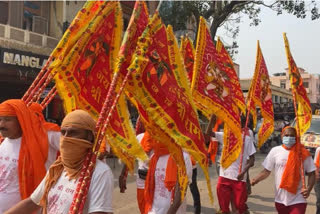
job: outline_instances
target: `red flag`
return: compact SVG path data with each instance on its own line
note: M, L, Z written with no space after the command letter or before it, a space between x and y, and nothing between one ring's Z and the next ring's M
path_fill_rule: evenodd
M219 57L203 17L201 17L198 31L196 52L193 78L191 87L192 89L192 94L198 108L200 110L209 118L213 114L217 115L218 118L224 121L225 125L225 129L229 129L229 132L233 132L235 138L228 138L225 134L225 140L236 140L234 141L225 142L225 144L221 162L222 167L227 168L234 161L238 158L241 150L242 141L240 119L240 115L235 99L232 82L235 78L231 72L227 72L225 68L224 61Z
M293 93L293 96L295 96L296 104L298 104L298 107L296 113L297 122L299 123L300 136L302 136L309 128L311 124L312 115L312 111L309 98L308 97L305 89L303 85L303 81L298 68L291 54L288 40L287 39L285 32L284 34L284 38L287 57L289 67L289 71L288 69L291 84L291 88Z
M102 3L97 1L89 3L80 11L93 13L95 10L95 15L91 17L91 20L78 19L75 25L82 25L86 29L82 35L75 44L66 43L74 46L70 47L61 47L61 49L71 49L66 55L62 55L50 65L53 74L56 74L55 79L58 92L65 102L67 113L76 108L83 109L89 112L93 117L97 119L112 81L114 68L116 67L115 62L119 52L122 30L122 15L119 2L106 2ZM130 120L126 101L123 94L119 99L110 121L110 125L107 127L106 134L107 141L111 146L121 160L122 159L129 167L134 165L125 161L136 159L134 158L146 159L147 157L145 153L136 139L135 133ZM67 36L61 40L74 39ZM69 26L69 31L72 31L73 26ZM129 154L131 157L124 157ZM133 172L133 167L129 169ZM59 42L60 45L66 44ZM84 25L88 22L90 24Z
M273 110L272 95L270 87L271 83L270 81L268 72L264 58L260 48L259 40L257 44L257 49L256 64L254 76L250 87L247 100L248 100L248 108L254 119L254 124L256 124L256 106L259 106L261 110L261 114L263 118L263 122L259 130L258 135L258 148L260 148L263 144L271 135L274 129L274 115Z
M182 37L181 40L180 51L183 58L185 67L187 72L188 78L191 83L193 75L194 60L195 52L193 44L190 38L188 37Z
M234 64L230 56L219 37L218 38L216 45L216 49L218 53L223 66L223 70L229 75L232 89L235 103L241 110L245 115L246 106L244 97L241 88L238 75L237 74L234 67Z
M151 132L155 133L155 137L160 141L166 144L172 154L179 154L178 148L182 148L191 154L198 162L203 169L207 178L208 177L206 152L204 146L204 138L201 131L196 110L193 105L190 89L177 43L171 27L165 28L157 12L149 23L147 28L139 40L134 60L129 69L132 69L132 76L128 79L127 89L137 102L149 120L149 124L153 124L149 128ZM181 157L176 156L178 162L178 166L182 166ZM171 141L165 141L168 137L172 139ZM176 143L179 147L173 147ZM186 183L181 184L184 188ZM179 182L181 183L180 177Z

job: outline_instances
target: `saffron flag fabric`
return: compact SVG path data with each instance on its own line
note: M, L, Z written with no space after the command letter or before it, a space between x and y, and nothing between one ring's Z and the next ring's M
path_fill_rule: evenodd
M274 116L272 98L272 94L270 86L271 84L268 72L264 58L258 40L257 45L257 51L255 71L253 79L249 90L247 99L248 105L248 109L253 116L254 124L256 124L257 117L256 114L256 106L259 106L261 110L261 114L263 118L263 122L259 130L258 135L258 148L260 148L263 144L270 136L273 132L274 128Z
M311 124L312 115L312 111L310 103L310 101L307 95L306 90L303 85L303 81L299 71L299 69L296 64L290 51L289 43L285 33L283 35L284 39L286 52L288 63L289 69L288 69L291 86L292 92L295 97L297 108L296 117L299 124L300 136L302 136L309 128Z
M119 2L104 2L97 1L86 3L84 7L77 15L73 24L86 29L74 44L65 40L73 40L73 37L66 36L58 45L72 45L72 47L56 47L65 50L69 49L71 50L60 56L50 65L49 69L54 76L58 92L64 101L67 112L77 109L84 109L97 119L111 84L114 73L114 69L120 46L122 30L122 14ZM145 160L147 156L137 141L135 135L130 119L126 101L124 96L120 96L119 100L114 111L106 132L108 138L108 142L121 160L131 167L135 158ZM83 18L83 14L94 13L89 20ZM67 31L72 32L75 27L71 25ZM129 160L133 161L130 163L126 162ZM129 168L131 172L134 168Z
M131 18L124 36L118 55L115 68L115 73L119 73L120 79L117 81L121 83L124 80L127 73L127 69L131 62L133 53L134 53L137 43L139 37L145 29L148 23L148 16L149 16L147 7L144 1L136 1L131 17ZM128 160L123 162L125 162L130 170L134 168L133 162L136 157L140 157L129 152L126 152L127 148L117 148L120 140L121 144L126 144L126 142L135 142L135 144L127 144L127 146L132 147L132 145L137 145L136 138L132 129L130 121L126 121L126 124L130 124L130 128L124 134L130 132L127 138L131 138L129 140L122 137L127 135L118 134L119 132L114 129L110 129L111 133L108 134L115 137L118 140L109 140L111 147L112 145L113 150L118 157L123 157L122 160ZM120 117L123 113L123 118L129 119L129 113L127 109L126 101L124 93L120 97L118 101L120 105L116 108ZM120 88L120 84L117 84L116 90L114 94L118 92ZM119 128L123 126L116 120L115 123L117 123ZM139 145L139 152L142 154ZM131 162L129 163L129 159Z
M233 61L228 52L225 48L222 42L219 37L218 37L216 45L216 49L220 59L223 66L223 70L229 75L232 89L234 98L233 98L236 104L241 110L241 112L245 114L246 106L246 105L243 93L241 89L239 78L235 69Z
M132 69L132 76L128 79L127 89L131 94L139 105L138 109L143 109L142 113L146 114L150 124L155 123L149 127L151 133L155 133L154 137L162 143L166 143L170 153L179 154L178 150L182 148L195 158L202 168L208 181L209 179L207 165L207 157L204 142L204 138L200 128L196 110L193 104L186 74L177 43L171 27L166 28L162 23L158 13L155 13L144 33L139 39L138 45L134 56L134 60L128 69ZM174 159L177 161L178 168L182 166L184 158L180 155L179 160ZM186 184L182 184L183 191L185 192ZM171 141L166 142L164 139L170 137ZM179 176L179 183L182 183ZM175 144L179 145L176 148ZM211 188L209 184L208 188Z
M217 52L206 24L206 22L203 17L200 17L200 22L198 30L195 61L193 77L191 87L193 98L198 109L203 112L206 117L209 118L214 114L220 119L224 121L225 128L231 130L234 136L233 138L228 138L225 134L224 145L222 155L221 164L223 168L227 168L233 162L237 159L240 153L242 143L240 119L240 113L237 105L235 101L234 91L231 81L236 79L231 72L227 73L224 63ZM235 140L233 142L225 140Z
M193 44L193 43L189 37L187 36L185 37L181 37L180 51L182 56L187 73L188 78L191 84L192 79L194 63L195 51Z

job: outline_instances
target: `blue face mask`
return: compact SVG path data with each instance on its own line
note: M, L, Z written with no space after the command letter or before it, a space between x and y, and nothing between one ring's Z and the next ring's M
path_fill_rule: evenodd
M282 142L286 147L291 148L296 142L296 137L284 136L282 140Z

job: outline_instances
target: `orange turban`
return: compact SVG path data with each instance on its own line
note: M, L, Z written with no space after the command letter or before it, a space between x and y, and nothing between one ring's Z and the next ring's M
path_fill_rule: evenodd
M42 127L41 126L38 119L28 108L26 104L22 100L18 99L11 99L13 100L8 100L0 104L0 116L16 116L18 120L22 130L22 135L21 146L19 156L18 167L18 171L20 194L22 199L29 197L34 190L40 183L46 173L45 163L47 159L48 153L48 138L46 132L42 129L38 127Z
M66 115L62 122L61 127L74 127L88 130L92 131L93 134L95 134L95 128L96 124L95 120L91 117L89 113L83 110L76 110Z
M3 102L5 103L1 103L0 106L0 116L17 116L15 111L14 107L12 107L9 103Z

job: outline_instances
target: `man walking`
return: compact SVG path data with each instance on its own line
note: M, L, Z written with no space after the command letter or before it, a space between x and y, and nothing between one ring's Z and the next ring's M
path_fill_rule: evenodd
M302 214L306 212L307 203L306 201L315 183L315 166L309 153L300 143L298 144L296 139L297 133L296 128L288 126L282 130L282 139L283 145L275 147L271 150L262 164L264 168L251 182L252 185L255 185L269 176L273 169L275 173L275 206L279 214ZM308 185L306 189L302 189L301 174L301 166L300 168L301 158L303 162L304 171L308 176Z
M59 149L59 144L60 132L48 131L42 127L42 124L38 118L27 106L24 101L16 99L17 100L8 100L0 104L0 132L4 140L0 146L0 214L1 214L8 209L21 200L30 196L30 195L41 181L45 175L46 171L55 160Z

